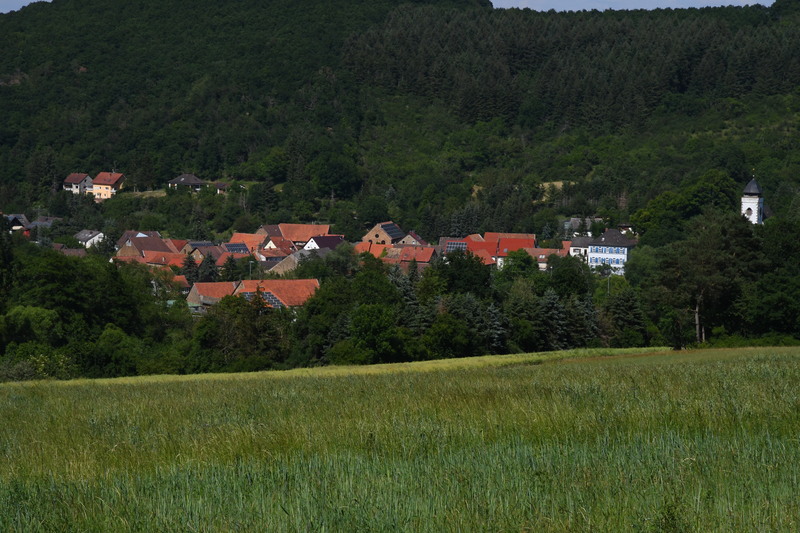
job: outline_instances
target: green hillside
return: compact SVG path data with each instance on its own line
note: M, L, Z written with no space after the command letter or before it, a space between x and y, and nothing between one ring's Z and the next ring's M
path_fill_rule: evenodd
M490 229L547 232L557 215L601 214L613 222L626 221L660 193L688 188L713 169L731 176L730 194L756 172L776 213L789 209L798 185L797 114L800 109L800 18L795 0L780 0L771 6L619 12L539 13L526 10L494 10L477 2L280 2L86 2L56 1L0 17L0 188L0 208L7 212L53 205L52 192L68 172L121 169L136 189L158 188L181 172L194 172L201 177L287 185L259 219L274 215L332 221L348 236L388 216L428 237ZM547 191L553 181L564 188Z
M0 384L0 450L0 528L6 531L227 531L367 530L390 531L584 531L792 531L800 524L795 465L798 459L800 364L798 348L764 348L663 353L588 351L521 355L357 368L346 367L271 373L13 384Z

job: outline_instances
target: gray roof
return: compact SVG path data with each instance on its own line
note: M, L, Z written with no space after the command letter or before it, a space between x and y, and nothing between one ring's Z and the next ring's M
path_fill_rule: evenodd
M182 174L176 178L169 181L169 184L181 185L192 186L202 185L204 183L196 175L192 174Z
M95 237L101 234L99 231L93 230L84 229L74 235L74 238L78 241L84 244Z
M393 241L401 239L406 235L395 223L391 222L387 222L385 223L381 223L380 226L387 234Z
M758 184L755 179L751 179L751 180L746 186L743 192L744 195L762 196L762 189Z
M599 246L632 247L636 245L636 241L626 238L619 230L613 229L608 229L603 235L598 238L592 240L589 245Z
M587 247L591 244L594 239L591 237L574 237L571 242L571 247L579 247L583 248Z

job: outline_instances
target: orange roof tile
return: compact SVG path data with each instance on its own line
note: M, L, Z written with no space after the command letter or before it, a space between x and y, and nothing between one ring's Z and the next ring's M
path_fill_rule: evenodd
M400 256L400 262L409 262L414 260L418 263L429 263L432 259L435 249L434 247L412 246L402 248Z
M497 256L505 256L510 252L526 248L531 248L535 247L535 239L531 238L502 238L498 241Z
M244 259L242 258L250 257L250 254L239 253L231 252L223 252L216 261L216 267L222 267L226 263L229 257L233 257L234 260Z
M88 174L82 173L70 173L64 181L66 183L74 184L78 184L82 182L85 178L89 177Z
M478 251L488 254L488 256L493 257L497 254L497 247L498 243L495 241L487 242L471 241L467 243L467 250L474 254L472 255L478 255Z
M221 299L222 298L233 294L236 288L237 284L236 282L196 282L193 287L192 291L196 291L199 296Z
M234 233L228 242L231 243L238 243L245 244L251 252L257 250L265 242L266 236L257 234L245 233Z
M118 184L118 182L125 176L121 173L105 172L101 172L93 179L93 185L108 185L113 186Z
M362 242L357 243L354 247L355 252L358 254L367 252L371 254L377 258L381 258L387 248L391 248L391 246L387 245L376 244L362 241Z
M495 265L496 261L493 256L486 251L481 249L474 252L470 252L474 255L478 257L482 260L484 265Z
M287 224L283 223L278 225L283 237L293 242L308 242L312 237L329 234L330 229L330 225L304 224Z
M514 239L535 239L536 238L535 234L515 233L489 232L484 232L484 239L487 241L497 241L501 239L511 238Z
M258 291L271 293L287 307L291 307L303 305L315 292L319 287L319 281L315 279L286 280L282 279L272 279L270 280L243 280L236 290L234 294L247 293L254 293Z
M182 267L186 256L181 253L169 253L149 250L145 250L143 253L144 262L151 265L168 266Z

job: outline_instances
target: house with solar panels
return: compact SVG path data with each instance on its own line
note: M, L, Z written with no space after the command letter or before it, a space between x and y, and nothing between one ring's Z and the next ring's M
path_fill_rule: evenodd
M388 245L395 244L402 240L406 235L401 228L391 221L388 221L377 224L362 237L362 242L368 242L378 244L384 244Z

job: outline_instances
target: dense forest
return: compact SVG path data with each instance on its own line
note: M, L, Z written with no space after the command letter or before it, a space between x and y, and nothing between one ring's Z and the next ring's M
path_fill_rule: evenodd
M299 272L322 279L321 291L295 317L234 301L193 320L168 282L132 265L109 267L107 249L78 260L5 236L1 247L3 375L92 375L271 368L343 362L376 362L603 344L619 346L665 344L680 347L699 339L723 342L766 336L786 342L800 334L797 233L800 195L800 1L778 0L773 5L677 10L560 13L494 9L482 0L387 1L302 2L248 0L183 3L171 1L53 0L0 17L0 211L62 217L62 221L34 239L67 244L83 228L101 229L113 242L125 229L156 230L176 238L215 239L276 222L324 222L353 241L376 222L390 219L428 239L488 231L533 232L543 239L558 239L564 216L600 216L608 227L630 222L640 237L625 278L603 276L570 259L556 260L544 275L522 256L495 273L463 256L407 276L344 250L302 265ZM59 190L67 173L113 170L128 176L128 190L101 204ZM772 215L763 227L750 227L737 216L740 191L756 175ZM162 191L167 181L184 172L233 185L227 195ZM244 333L231 339L219 334L235 327Z

